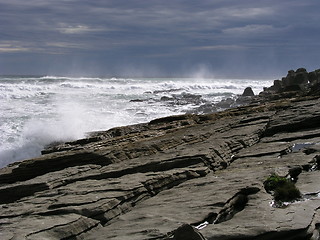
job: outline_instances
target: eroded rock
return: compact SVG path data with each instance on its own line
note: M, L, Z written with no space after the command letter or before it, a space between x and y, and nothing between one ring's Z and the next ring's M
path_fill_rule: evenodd
M320 118L319 97L300 96L240 107L221 112L204 115L188 114L157 119L145 124L140 124L93 133L87 138L72 142L50 146L42 157L12 164L0 170L0 239L64 239L109 240L174 239L246 239L317 239L319 235L319 215L320 199L319 194ZM264 189L263 181L274 172L293 178L302 196L301 200L290 203L284 208L276 208L272 206L273 197ZM299 74L305 75L305 71L301 70Z

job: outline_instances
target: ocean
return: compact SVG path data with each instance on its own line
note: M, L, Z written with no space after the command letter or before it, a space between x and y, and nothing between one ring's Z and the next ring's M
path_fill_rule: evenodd
M146 122L156 118L191 112L203 104L216 103L224 99L231 98L243 93L244 88L250 86L256 95L266 87L272 86L272 80L196 78L122 78L39 76L0 76L0 167L4 167L10 163L39 156L43 148L52 142L71 141L85 137L88 132L110 129L114 127Z

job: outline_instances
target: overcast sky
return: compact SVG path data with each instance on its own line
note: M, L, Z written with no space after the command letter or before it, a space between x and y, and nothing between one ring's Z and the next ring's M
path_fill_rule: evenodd
M121 76L126 75L165 76L193 74L197 72L209 75L244 77L248 76L265 77L286 75L287 70L303 67L310 71L320 68L320 0L314 0L113 0L0 0L0 74L86 75L110 75Z

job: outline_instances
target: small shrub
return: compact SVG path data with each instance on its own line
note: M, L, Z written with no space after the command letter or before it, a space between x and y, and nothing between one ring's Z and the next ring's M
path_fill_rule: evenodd
M273 194L275 201L283 201L281 202L291 201L295 200L301 197L301 194L293 182L288 179L284 177L281 177L275 174L273 174L269 177L268 177L264 183L265 190L269 193L273 193Z
M297 199L300 198L301 194L300 192L294 184L294 183L288 181L287 183L283 185L276 188L274 192L274 197L275 201L279 201L286 202L292 201Z

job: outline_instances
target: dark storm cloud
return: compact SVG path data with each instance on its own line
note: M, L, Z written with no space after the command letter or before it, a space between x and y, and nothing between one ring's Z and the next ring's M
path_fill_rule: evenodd
M312 68L317 67L319 60L318 53L320 31L319 27L320 17L317 11L320 5L317 0L296 1L254 0L239 1L235 0L204 0L200 1L164 0L133 1L123 0L58 0L54 1L44 0L0 0L0 72L7 73L23 72L27 66L30 72L38 73L40 65L44 72L50 65L53 72L66 71L65 65L94 66L93 71L100 69L101 73L123 71L124 67L134 68L135 64L144 67L158 66L164 74L189 68L198 64L205 64L223 71L244 71L254 68L258 71L268 67L281 71L286 68L302 65Z

